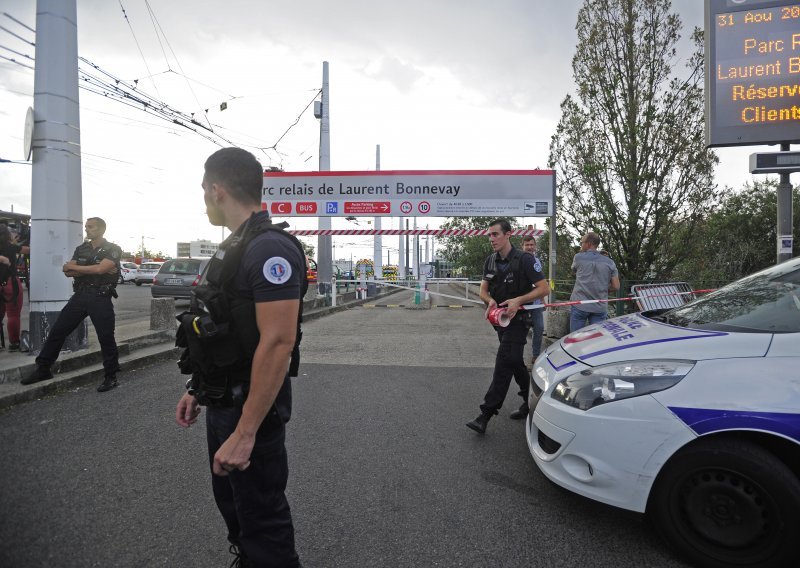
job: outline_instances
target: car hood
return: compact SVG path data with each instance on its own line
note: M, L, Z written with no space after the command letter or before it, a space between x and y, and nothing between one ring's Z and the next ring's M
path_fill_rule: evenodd
M767 353L772 337L770 333L736 333L683 328L654 321L639 314L631 314L588 326L566 336L561 341L561 346L571 357L591 366L595 366L623 360L633 360L659 358L699 360L738 357L763 357Z

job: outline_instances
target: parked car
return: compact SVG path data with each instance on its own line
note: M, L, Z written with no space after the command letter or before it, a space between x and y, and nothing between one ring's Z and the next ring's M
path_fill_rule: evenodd
M153 283L153 278L158 272L164 262L159 262L153 261L151 262L146 262L141 264L137 270L134 281L137 286L140 286L144 283Z
M797 537L800 533L800 282L800 257L759 272L677 308L621 316L571 333L549 347L534 363L526 431L528 446L537 466L551 481L581 495L621 508L647 514L658 532L681 553L701 566L791 566L797 562Z
M165 261L154 278L151 293L152 297L170 297L178 299L186 299L191 298L191 292L193 287L198 285L203 271L211 258L177 258Z
M119 284L123 284L130 281L135 280L139 266L132 262L121 262L120 265Z

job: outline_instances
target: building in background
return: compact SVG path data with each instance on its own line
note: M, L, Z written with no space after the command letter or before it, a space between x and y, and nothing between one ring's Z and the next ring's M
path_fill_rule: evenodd
M218 249L218 244L207 240L197 240L189 242L177 242L177 257L188 257L192 258L203 257L210 257L214 255Z

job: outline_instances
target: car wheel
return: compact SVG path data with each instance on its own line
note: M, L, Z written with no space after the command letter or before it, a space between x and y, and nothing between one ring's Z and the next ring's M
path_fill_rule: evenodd
M118 280L118 284L124 284L125 282L123 275L120 274Z
M672 457L659 474L652 491L648 505L648 515L664 539L698 565L718 567L741 566L789 566L797 557L797 537L800 533L800 481L790 468L770 452L750 442L722 439L696 442Z
M142 284L142 282L138 280L135 280L135 285L137 286L141 286Z

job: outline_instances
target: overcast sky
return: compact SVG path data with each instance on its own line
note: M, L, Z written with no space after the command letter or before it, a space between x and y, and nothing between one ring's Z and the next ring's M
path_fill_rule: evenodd
M559 104L572 88L571 60L575 49L578 0L411 0L401 2L355 0L286 2L241 0L149 0L153 20L145 0L122 0L130 27L117 0L78 0L78 53L121 80L139 79L139 88L182 111L204 117L235 143L269 149L293 123L321 87L322 61L330 64L331 170L373 170L376 144L381 145L381 169L530 169L547 165L549 141L560 116ZM97 215L109 222L107 237L129 250L137 249L144 235L145 247L175 255L175 242L205 238L219 242L221 230L207 224L200 186L203 162L218 146L186 130L85 90L80 91L84 218ZM33 103L33 71L0 59L0 159L22 160L24 113ZM280 166L289 171L318 170L319 123L309 108L274 150L252 150L265 166ZM30 213L31 166L0 163L0 209ZM719 150L718 184L739 187L749 179L747 157L756 147ZM681 13L687 39L693 26L702 26L703 1L675 0L672 7ZM35 0L3 0L2 11L35 28ZM337 236L334 240L337 258L371 253L370 241ZM34 47L0 29L0 45L34 57ZM0 25L35 43L35 35L0 15ZM294 228L316 228L316 220L289 219ZM347 221L334 218L333 228L356 227ZM384 246L397 247L396 238L384 238ZM25 59L0 48L0 56ZM542 228L546 219L528 219ZM398 223L384 218L384 228ZM436 227L442 219L424 220Z

